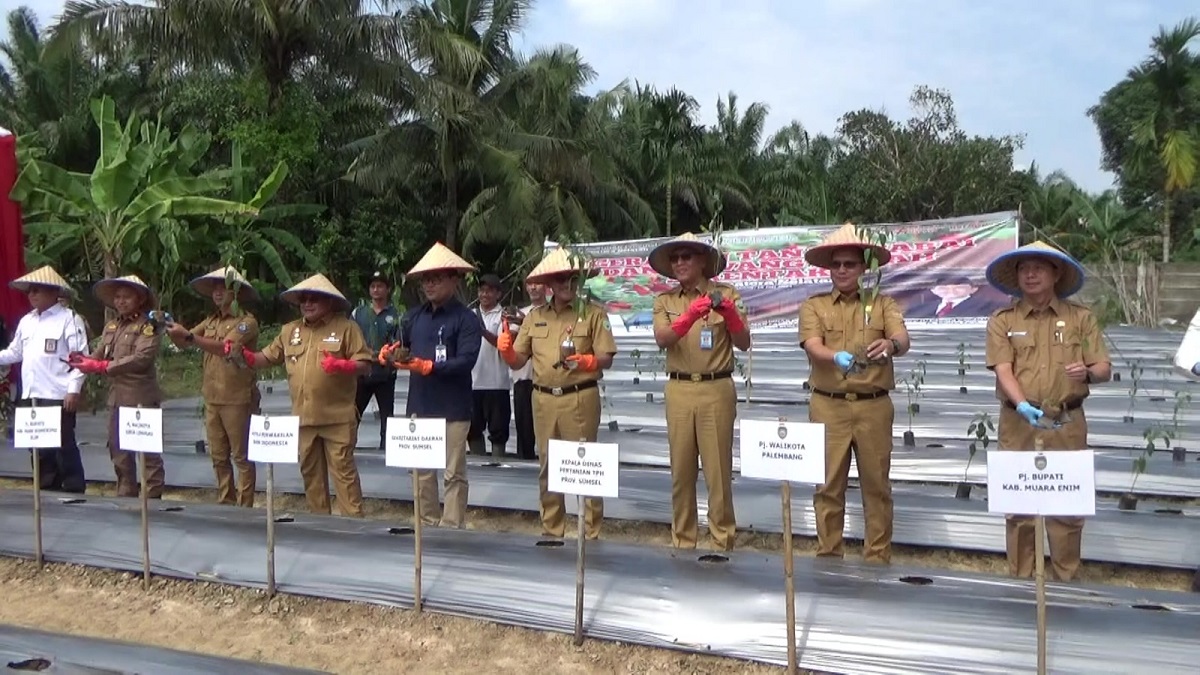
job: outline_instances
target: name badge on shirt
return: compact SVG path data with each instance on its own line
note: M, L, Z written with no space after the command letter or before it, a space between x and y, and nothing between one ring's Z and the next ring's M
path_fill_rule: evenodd
M46 339L44 342L44 353L49 354L53 354L57 352L58 340L56 339Z
M711 350L713 347L713 334L711 326L705 326L701 329L700 336L700 348L703 350Z
M442 363L446 361L447 355L447 350L444 344L440 344L435 347L435 363Z

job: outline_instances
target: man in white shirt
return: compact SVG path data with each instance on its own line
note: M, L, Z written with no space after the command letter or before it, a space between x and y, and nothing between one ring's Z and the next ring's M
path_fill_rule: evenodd
M76 493L85 492L84 470L75 437L76 416L85 374L68 366L66 362L70 353L87 351L86 331L83 322L74 311L61 305L58 299L71 293L68 283L48 265L10 282L10 287L26 294L33 309L20 320L7 348L0 350L0 366L21 363L21 393L18 406L62 407L60 448L39 450L41 474L38 481L43 489Z
M503 459L510 431L511 408L510 395L510 369L500 356L495 346L498 333L502 323L502 308L498 302L503 292L501 279L492 273L480 276L478 291L479 304L476 311L481 323L482 341L478 358L472 372L473 393L472 408L472 421L468 434L468 446L472 454L485 455L484 433L486 429L493 457Z
M521 368L512 372L513 388L512 400L517 442L517 454L520 459L537 460L532 403L533 384L532 379L532 358ZM542 283L526 282L526 290L530 298L531 304L521 308L521 318L527 317L532 310L545 304L546 300L546 288ZM520 323L511 323L509 329L515 339L520 327Z

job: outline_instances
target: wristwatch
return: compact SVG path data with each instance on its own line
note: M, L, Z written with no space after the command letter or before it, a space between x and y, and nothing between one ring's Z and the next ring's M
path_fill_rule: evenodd
M901 349L900 343L895 339L891 339L890 341L892 345L893 349L893 355L898 354Z
M194 342L195 338L194 333L193 333L189 331L185 339L186 342Z

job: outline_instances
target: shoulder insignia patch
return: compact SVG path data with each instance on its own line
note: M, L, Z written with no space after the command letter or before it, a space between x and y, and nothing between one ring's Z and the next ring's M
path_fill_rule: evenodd
M147 337L151 337L155 334L155 330L152 324L146 323L141 332L143 336Z
M108 331L115 331L117 328L117 323L115 322L110 322L110 323L106 325L105 330Z
M390 325L395 323L395 317L389 314L385 318L385 322Z
M746 313L746 307L744 302L742 298L739 296L735 302L735 306L741 313Z
M244 322L237 324L237 332L245 334L248 330L248 325Z

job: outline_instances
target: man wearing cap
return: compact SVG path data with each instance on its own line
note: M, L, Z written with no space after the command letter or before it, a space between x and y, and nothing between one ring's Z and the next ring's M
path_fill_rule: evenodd
M452 528L464 528L468 497L466 447L472 416L472 370L479 356L482 327L477 316L456 297L462 276L475 268L439 242L435 244L407 274L420 283L425 302L407 311L402 322L402 341L386 348L379 360L410 373L405 416L446 419L446 467L443 473L444 508L439 507L436 471L416 470L420 493L421 521L426 524ZM402 355L392 353L401 348L410 350Z
M1087 448L1087 423L1083 408L1091 384L1108 382L1112 374L1109 354L1096 319L1087 307L1066 299L1080 290L1085 279L1082 267L1068 255L1039 241L998 256L987 268L988 282L1017 301L995 312L988 321L985 365L996 374L996 396L1001 402L998 430L998 447L1004 450L1032 451L1039 436L1046 450L1079 450ZM1046 517L1045 524L1049 541L1052 575L1059 581L1070 581L1079 569L1084 518ZM1030 578L1035 566L1035 519L1024 515L1009 515L1006 519L1006 547L1011 575Z
M532 359L534 385L533 406L535 430L540 460L539 483L541 519L545 536L565 537L566 517L564 494L548 492L548 447L550 439L595 442L601 417L601 403L598 385L603 370L611 367L617 349L604 308L579 297L577 287L581 274L595 275L596 271L574 266L569 251L559 248L545 256L528 276L526 281L544 283L553 295L551 302L534 310L525 318L515 339L508 330L501 330L496 347L512 369L519 369ZM590 539L599 538L603 516L603 499L589 498L585 500L585 536Z
M355 403L357 377L369 371L373 357L358 326L344 314L351 308L343 294L323 274L315 274L282 293L282 299L299 307L302 317L285 325L277 337L260 352L255 353L248 347L241 347L241 358L253 368L285 364L293 412L300 420L299 460L309 511L330 514L329 479L332 475L340 516L363 517L361 482L354 457L357 422ZM227 355L239 354L233 340L226 339L224 349Z
M235 268L226 266L192 280L189 285L198 293L212 299L214 308L212 313L190 330L178 323L167 324L167 334L175 345L182 348L194 346L203 352L203 381L201 393L204 401L206 437L217 484L218 503L253 507L256 484L256 468L248 457L248 440L250 416L258 410L260 398L255 372L226 359L225 343L257 351L259 325L255 317L244 309L244 304L258 300L258 294ZM237 467L236 483L232 467Z
M497 459L503 459L510 431L512 413L510 400L511 372L496 349L497 334L501 329L503 309L499 303L503 291L501 279L496 274L484 274L479 278L477 315L481 325L482 341L478 358L472 372L473 389L472 420L468 436L468 445L473 455L485 455L484 435L485 429L491 445L491 455Z
M162 396L158 383L156 365L162 342L162 333L150 321L148 313L158 303L151 289L136 274L123 277L102 279L94 287L94 294L106 307L115 311L117 318L107 323L102 333L98 347L88 356L73 351L69 364L87 374L98 374L109 378L109 394L107 402L110 410L109 448L117 483L117 496L136 497L140 493L135 453L119 448L119 407L138 407L157 408L161 406ZM156 453L144 453L148 499L161 498L165 483L163 455Z
M813 493L819 556L842 558L846 493L852 451L858 469L865 521L864 560L870 563L890 564L893 523L893 504L890 475L895 410L889 394L896 385L893 358L905 354L911 346L900 306L892 297L859 286L872 261L883 267L890 259L888 248L864 239L853 224L848 223L826 237L821 244L804 252L807 264L829 270L833 288L829 291L812 295L803 302L799 310L800 342L810 360L810 421L824 424L826 439L826 479Z
M533 391L532 372L532 363L528 361L525 365L513 372L513 414L517 443L517 455L521 460L537 460L532 398ZM522 308L517 321L510 323L509 332L515 336L519 331L521 323L533 310L546 304L546 290L544 284L533 282L526 282L525 287L530 299L530 304Z
M52 268L47 265L9 283L10 288L26 294L32 310L19 321L9 344L0 351L0 367L21 363L21 392L17 405L25 407L58 407L62 409L60 424L60 448L38 449L40 470L39 483L42 489L76 493L85 492L85 475L75 434L77 412L85 374L68 366L66 362L71 353L85 350L87 345L84 323L73 311L60 305L59 298L70 293L68 283Z
M400 317L389 297L392 286L390 280L379 270L366 280L370 302L356 307L352 313L352 318L358 325L374 358L378 356L384 347L396 341L400 333ZM378 447L381 452L385 450L386 420L394 415L396 371L373 360L370 372L359 378L357 386L356 403L359 422L373 397L378 407L380 426Z
M736 415L737 397L733 377L735 348L745 352L752 344L741 295L731 286L712 281L726 266L726 257L715 247L688 233L656 247L649 256L650 266L661 275L678 281L680 287L656 295L652 317L656 344L666 350L667 383L665 388L666 416L672 478L672 544L677 548L696 548L698 536L696 492L698 461L702 464L708 496L708 530L715 548L732 551L735 542L736 522L732 493L733 428Z

